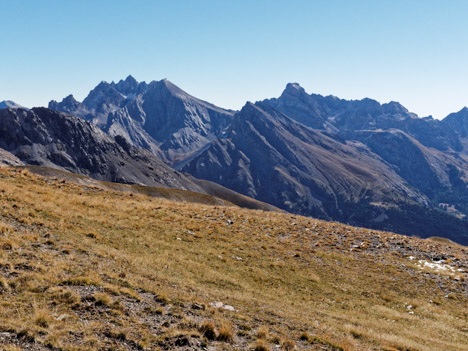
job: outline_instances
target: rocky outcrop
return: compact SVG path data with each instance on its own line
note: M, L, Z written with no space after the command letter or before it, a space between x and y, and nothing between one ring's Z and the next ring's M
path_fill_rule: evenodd
M5 150L0 148L0 163L1 165L12 166L21 166L25 164L18 158L9 152Z

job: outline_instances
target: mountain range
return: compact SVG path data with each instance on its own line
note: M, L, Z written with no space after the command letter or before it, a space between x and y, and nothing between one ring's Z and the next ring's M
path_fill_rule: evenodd
M450 115L441 121L429 117L421 118L396 102L382 104L372 99L348 100L308 93L297 83L289 83L280 97L247 104L239 111L227 110L193 97L165 79L148 83L138 82L130 76L116 83L101 82L81 103L70 95L59 102L51 101L48 109L33 109L30 113L57 117L75 115L91 123L112 137L119 153L126 149L139 156L138 161L118 160L130 168L140 169L140 159L160 160L153 169L163 169L166 176L173 173L163 162L187 174L177 173L177 177L196 183L189 175L214 182L245 195L294 213L361 226L420 236L444 236L464 244L468 244L468 223L465 219L468 214L468 108ZM46 153L48 162L56 164L62 155L55 148L37 151L30 146L24 157L21 146L13 154L27 164L34 163L36 155ZM138 177L121 171L123 178L115 177L110 180L155 185L147 165ZM64 130L48 136L50 140L59 139ZM13 147L2 140L2 147L9 152ZM85 172L99 178L102 170ZM1 137L7 138L12 128L8 126ZM98 156L103 150L92 148ZM35 123L35 118L29 117L28 123ZM9 114L19 113L9 109ZM99 138L107 138L103 132ZM92 133L101 133L97 128Z

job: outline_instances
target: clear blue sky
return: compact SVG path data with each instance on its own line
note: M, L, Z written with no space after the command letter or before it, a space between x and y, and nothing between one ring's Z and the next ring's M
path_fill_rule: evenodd
M238 109L248 100L253 101L279 96L287 82L298 82L310 93L330 94L349 99L370 97L384 103L395 99L420 116L433 115L440 118L468 104L468 1L416 0L323 1L183 0L125 0L0 0L0 100L9 99L30 107L45 105L52 99L60 100L71 92L81 101L100 80L116 81L131 74L138 80L152 81L167 78L191 94L226 108Z

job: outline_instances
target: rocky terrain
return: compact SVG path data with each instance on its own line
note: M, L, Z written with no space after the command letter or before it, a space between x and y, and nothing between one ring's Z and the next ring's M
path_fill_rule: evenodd
M332 96L323 96L315 94L308 94L298 83L289 83L279 98L264 100L264 103L287 115L291 118L305 125L316 129L345 134L350 131L371 130L386 130L397 129L416 139L423 145L443 151L461 151L463 147L456 128L449 128L447 123L435 120L431 117L420 118L415 114L410 112L403 106L397 102L382 104L374 100L367 98L360 100L345 100Z

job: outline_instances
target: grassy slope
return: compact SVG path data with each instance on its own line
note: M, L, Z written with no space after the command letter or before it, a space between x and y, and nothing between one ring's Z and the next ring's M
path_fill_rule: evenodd
M140 185L115 183L95 180L86 176L74 174L60 170L41 166L21 166L20 168L27 169L36 174L59 179L64 179L78 184L94 186L109 190L137 193L154 197L163 198L175 201L183 201L211 205L236 205L243 208L256 209L281 212L281 210L273 206L248 197L233 191L215 183L204 180L197 179L187 175L192 181L206 191L206 194L189 191L170 188L142 186Z
M96 350L171 349L242 349L279 344L284 349L298 349L393 350L466 350L468 346L467 248L341 225L288 214L247 210L230 207L183 203L105 190L41 177L20 169L0 168L0 346L7 350L32 349ZM428 260L441 254L451 266L464 270L452 274L419 268L409 255ZM233 341L211 340L201 327L210 330L209 321L215 325L215 333ZM208 304L217 301L234 306L235 311L213 308Z

